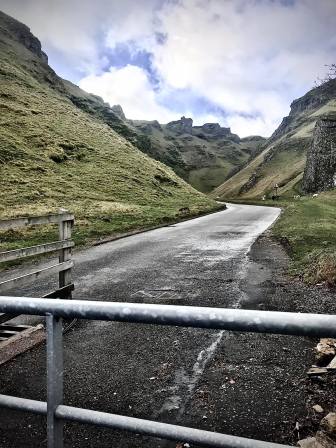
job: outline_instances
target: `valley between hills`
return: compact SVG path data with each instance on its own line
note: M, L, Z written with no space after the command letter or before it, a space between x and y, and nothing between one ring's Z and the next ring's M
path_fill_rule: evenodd
M131 120L126 117L120 105L111 106L98 97L59 77L51 68L38 40L25 25L1 12L0 17L0 43L1 65L0 106L1 110L0 151L1 188L0 217L5 218L32 214L36 215L58 211L61 207L75 212L77 222L74 238L78 246L127 232L170 223L220 209L225 201L233 201L271 205L276 185L277 205L283 207L284 212L273 228L274 236L285 244L294 260L293 272L304 277L308 281L335 281L335 200L334 183L336 167L335 144L336 79L323 83L292 103L290 113L268 139L258 136L242 138L216 123L194 126L191 118L184 118L165 124L154 121ZM2 236L1 248L13 248L23 243L34 244L37 240L47 242L55 236L50 228L42 234L26 231ZM309 267L318 267L319 274L312 274ZM319 197L310 197L318 191Z

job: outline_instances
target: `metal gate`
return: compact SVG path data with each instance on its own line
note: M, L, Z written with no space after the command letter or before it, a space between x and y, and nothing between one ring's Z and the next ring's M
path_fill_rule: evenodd
M43 402L10 396L0 395L0 407L8 408L40 414L47 415L47 430L48 448L63 448L63 421L73 421L133 432L150 436L191 443L199 446L223 448L285 448L282 445L163 423L63 405L63 363L62 318L71 318L128 322L143 324L165 325L226 330L233 331L267 333L319 337L336 337L336 316L311 314L198 307L90 301L84 300L75 300L69 301L60 299L50 300L39 298L11 297L0 297L0 312L25 314L46 316L47 326L47 402Z

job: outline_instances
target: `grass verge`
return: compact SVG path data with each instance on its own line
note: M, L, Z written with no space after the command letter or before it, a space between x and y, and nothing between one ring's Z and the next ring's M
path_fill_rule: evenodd
M232 202L259 205L277 206L283 209L281 216L275 223L271 229L272 235L285 246L291 257L290 273L303 279L308 283L316 284L314 283L326 282L331 286L336 286L336 190L322 193L317 198L307 197L302 197L298 200L288 199L276 201L240 200L232 200Z

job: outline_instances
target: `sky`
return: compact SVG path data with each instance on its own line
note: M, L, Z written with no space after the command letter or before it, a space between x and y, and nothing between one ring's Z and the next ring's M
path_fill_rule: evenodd
M197 126L206 122L217 122L243 137L249 135L269 136L289 112L291 102L314 87L314 81L326 72L326 64L336 63L336 0L94 0L0 0L0 9L28 25L41 42L44 50L48 54L51 67L61 76L77 84L86 91L99 95L112 105L120 103L128 119L157 120L162 123L178 119L183 115L193 118Z

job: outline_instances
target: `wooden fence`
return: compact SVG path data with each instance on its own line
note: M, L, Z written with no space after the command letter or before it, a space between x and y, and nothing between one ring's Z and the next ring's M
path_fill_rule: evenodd
M74 243L71 239L71 233L74 221L74 216L69 212L51 215L22 218L18 218L0 221L0 231L14 230L27 227L34 226L52 224L58 224L59 228L59 240L54 242L23 248L0 252L0 262L7 262L37 255L43 255L55 252L59 252L59 262L50 266L36 270L26 274L0 282L0 295L4 295L6 291L24 286L29 282L56 274L59 276L59 286L57 290L45 294L44 297L55 298L66 298L70 299L74 286L72 282L72 275L71 270L73 266L73 262L71 259L71 253ZM0 324L11 319L16 316L7 314L0 314Z

